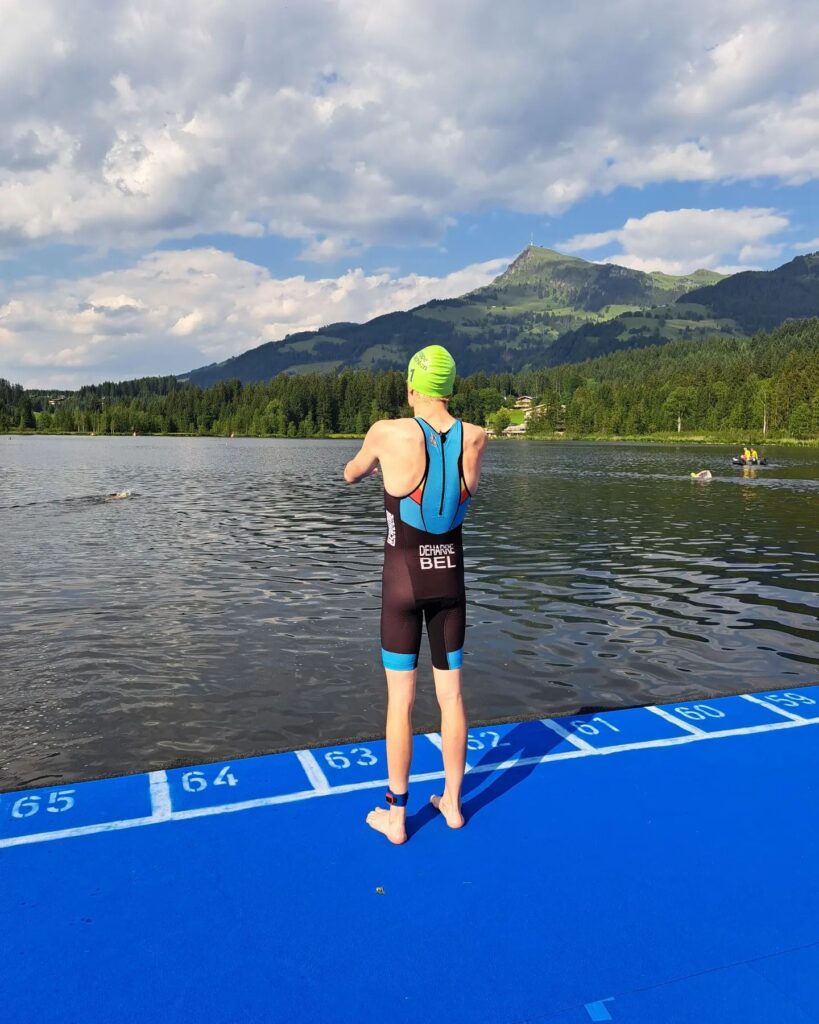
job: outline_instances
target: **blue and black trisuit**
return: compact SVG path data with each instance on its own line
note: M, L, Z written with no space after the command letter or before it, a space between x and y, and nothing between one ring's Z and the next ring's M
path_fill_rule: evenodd
M440 669L455 669L461 667L465 628L465 591L461 528L471 497L463 476L463 426L458 419L445 433L438 432L420 417L415 417L425 441L426 464L422 479L412 491L403 497L396 497L384 492L387 531L382 583L381 642L384 668L398 670L416 669L422 630L422 618L426 619L433 666Z

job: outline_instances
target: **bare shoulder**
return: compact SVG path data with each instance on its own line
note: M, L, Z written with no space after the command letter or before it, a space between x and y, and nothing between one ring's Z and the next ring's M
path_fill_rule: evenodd
M368 431L367 438L373 445L388 447L397 443L401 443L407 438L411 437L415 441L418 430L417 422L411 418L397 418L399 419L381 420L374 422Z
M464 446L482 450L486 445L488 441L487 431L484 428L471 423L463 422L463 432Z
M401 440L405 437L411 437L416 440L418 433L418 423L413 419L406 417L401 417L400 419L394 420L380 420L374 425L380 428L382 437Z
M375 421L367 432L367 437L374 440L389 437L401 432L404 429L403 424L411 424L415 421L404 419L384 419Z

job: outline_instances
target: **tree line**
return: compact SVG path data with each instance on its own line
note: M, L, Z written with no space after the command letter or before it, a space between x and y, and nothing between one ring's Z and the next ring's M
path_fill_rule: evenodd
M545 408L530 421L528 434L549 434L557 423L561 403L566 406L563 415L566 431L576 435L642 435L676 430L710 434L743 432L757 436L819 437L819 319L787 322L768 334L760 333L750 338L716 337L702 340L678 341L615 353L582 364L565 366L536 375L535 390Z
M674 342L611 354L585 363L511 373L476 373L457 379L451 412L469 421L502 427L517 396L530 395L538 408L527 423L527 435L550 436L560 430L572 436L639 435L673 431L717 433L727 431L806 438L819 436L819 319L788 322L768 334L758 334L749 339L717 337L706 340ZM65 395L25 389L0 379L0 430L36 429L40 432L149 433L309 437L340 433L363 434L375 420L408 415L404 373L349 369L329 374L279 375L269 381L245 384L233 379L202 388L166 376L89 386Z

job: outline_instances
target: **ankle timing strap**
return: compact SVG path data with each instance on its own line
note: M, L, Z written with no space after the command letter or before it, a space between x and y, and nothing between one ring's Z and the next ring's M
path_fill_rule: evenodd
M403 794L395 794L388 787L386 794L386 801L390 806L405 807L408 801L408 792Z

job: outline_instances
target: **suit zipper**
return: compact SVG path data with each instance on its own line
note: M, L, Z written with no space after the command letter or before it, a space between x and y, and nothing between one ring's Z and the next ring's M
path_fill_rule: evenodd
M439 447L440 448L442 463L442 489L440 506L439 511L439 516L441 516L443 512L443 508L445 492L446 478L446 462L444 452L444 440L443 435L439 435L441 439Z

